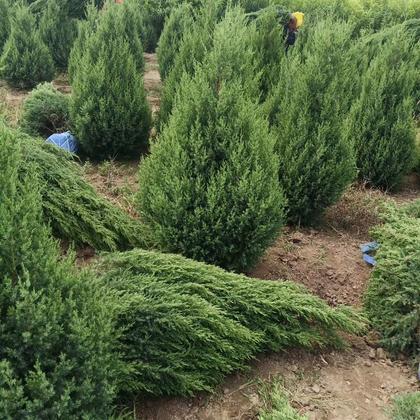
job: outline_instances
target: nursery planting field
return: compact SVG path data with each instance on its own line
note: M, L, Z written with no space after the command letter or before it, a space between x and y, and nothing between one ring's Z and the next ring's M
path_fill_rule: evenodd
M420 14L417 0L343 0L163 0L0 1L0 419L27 418L181 420L420 420Z

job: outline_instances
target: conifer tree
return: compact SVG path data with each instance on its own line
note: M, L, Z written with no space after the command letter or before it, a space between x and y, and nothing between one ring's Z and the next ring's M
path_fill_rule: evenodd
M401 35L385 44L382 50L371 62L362 79L361 94L352 106L345 130L345 136L348 142L354 142L360 179L375 186L391 190L401 182L403 176L412 169L415 157L415 141L416 133L413 115L414 105L413 97L418 77L418 64L420 60L416 56L416 51L412 49L405 36Z
M65 8L59 0L48 0L45 10L40 20L39 25L41 37L44 42L48 47L54 61L56 68L63 71L67 69L68 61L71 49L77 34L77 20L68 16Z
M3 49L4 44L5 44L10 33L10 24L9 7L8 0L0 0L0 56Z
M157 50L161 78L164 81L172 68L177 54L179 50L183 35L189 30L193 24L193 10L190 4L186 3L183 3L174 9L171 13L165 24L164 29L160 38Z
M42 224L41 204L35 168L26 164L20 155L17 134L1 124L0 129L0 223L2 231L0 241L0 418L110 418L118 377L125 369L114 352L118 335L115 331L112 302L103 291L92 287L86 274L76 274L72 261L62 259L57 244L51 239L48 228ZM26 176L20 181L21 165L25 165Z
M301 52L294 51L284 63L276 91L271 101L271 108L269 115L277 141L276 148L280 161L279 179L288 200L289 220L294 223L310 223L320 215L324 209L336 202L356 175L353 148L341 135L343 121L345 114L342 97L347 94L343 89L343 71L344 57L350 41L350 25L332 21L328 19L317 24L308 36L308 40Z
M35 17L31 13L28 7L23 5L18 5L15 10L11 25L11 33L4 47L2 55L0 59L0 76L13 86L20 88L31 88L44 81L51 81L54 75L54 66L52 58L47 46L44 44L36 27Z
M194 73L196 64L202 63L213 44L213 32L219 18L220 10L220 2L213 2L209 1L204 4L202 10L200 10L190 30L184 35L170 73L167 75L161 95L161 99L158 120L158 126L161 130L167 122L172 112L177 91L183 74L193 75Z
M73 129L85 152L93 159L101 159L111 157L135 157L146 148L151 120L150 108L147 102L140 68L143 62L139 57L142 53L139 37L132 34L135 39L127 41L127 27L118 5L108 4L106 9L100 14L94 30L86 29L83 34L85 41L77 44L76 48L83 49L72 55L72 60L79 57L79 64L72 66L73 76L73 89L70 107L70 113Z
M184 75L173 113L159 140L152 147L152 153L140 167L140 180L139 207L143 220L149 227L156 242L161 249L179 253L231 269L240 270L251 266L261 255L276 236L283 221L284 200L277 182L278 164L273 152L274 145L265 120L256 110L255 98L258 91L258 80L255 76L252 47L245 40L249 33L241 10L235 9L227 13L226 17L217 27L214 36L214 46L204 64L197 68L194 77Z

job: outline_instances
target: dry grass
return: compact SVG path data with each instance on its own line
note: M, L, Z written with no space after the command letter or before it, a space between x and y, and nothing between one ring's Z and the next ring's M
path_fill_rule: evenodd
M86 162L83 166L83 171L88 182L102 195L132 216L137 217L138 215L135 209L135 197L138 187L137 173L138 171L138 161L126 162L106 161L100 164L94 164L90 162Z
M379 211L382 205L388 198L386 194L378 190L368 188L364 185L359 185L355 184L349 188L338 203L327 210L325 214L324 220L327 227L339 232L343 231L361 237L367 237L371 228L380 222L379 215Z

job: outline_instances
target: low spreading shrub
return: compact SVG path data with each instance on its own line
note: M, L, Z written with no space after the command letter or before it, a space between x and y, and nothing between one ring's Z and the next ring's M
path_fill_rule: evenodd
M264 395L262 395L266 408L259 413L258 420L307 420L307 418L300 415L291 405L286 394L285 390L281 384L277 382L273 385L271 390L268 390L269 394L268 398Z
M412 169L415 152L415 129L413 115L414 104L413 97L417 76L416 60L404 59L409 57L408 51L411 51L411 45L402 32L399 37L395 37L384 45L380 52L371 62L362 78L361 96L353 104L344 130L347 141L354 144L359 177L363 181L380 188L391 189L399 185L403 177Z
M395 398L392 410L390 414L392 420L416 420L420 418L420 392L413 393L401 396Z
M151 121L151 112L146 98L140 66L142 50L138 35L134 30L128 31L134 39L127 41L127 26L125 19L124 7L109 3L96 20L96 29L83 31L84 42L76 43L75 48L82 48L80 52L72 54L72 60L78 57L80 62L72 67L72 94L70 104L70 112L72 128L84 151L91 158L97 160L107 158L136 156L146 149Z
M115 351L118 337L114 323L112 299L104 291L92 287L87 274L77 274L72 261L62 259L58 246L50 237L49 229L42 223L42 211L36 171L19 153L20 145L17 133L0 125L0 224L2 232L0 239L0 416L4 419L31 418L62 418L71 419L82 418L99 419L110 418L118 383L126 370Z
M33 88L42 81L52 81L55 72L52 58L47 46L44 43L36 26L35 18L26 6L20 4L15 7L11 23L11 32L9 38L4 46L2 55L0 58L0 77L4 79L13 86L19 88Z
M0 0L0 55L1 55L3 48L3 47L7 40L9 36L10 32L10 24L9 5L8 0Z
M342 98L349 94L343 88L345 55L350 44L351 27L347 24L326 19L315 25L307 35L307 42L297 51L293 51L283 63L278 84L272 96L267 103L268 114L276 139L276 151L280 160L279 180L288 201L289 219L292 223L308 224L318 219L325 209L337 201L356 175L353 147L341 134L346 111Z
M78 244L87 244L98 250L107 250L128 249L132 247L142 245L141 225L105 199L100 197L88 183L83 179L79 166L72 160L72 156L67 152L61 150L55 146L47 144L39 140L20 134L18 139L22 146L23 157L27 163L35 165L38 169L40 181L40 190L44 215L45 220L50 224L55 234L60 238L67 239Z
M214 46L202 67L198 68L194 77L184 76L174 111L160 138L152 147L151 153L140 166L140 187L138 205L142 218L159 248L235 270L241 270L253 265L276 237L283 222L284 200L277 181L277 160L273 152L274 143L265 120L255 110L257 106L253 99L258 93L258 80L255 76L252 47L246 41L249 33L243 13L237 8L226 14L225 19L217 25L214 35Z
M67 131L69 127L69 98L55 89L53 85L49 83L45 83L40 85L30 93L30 94L25 100L23 106L22 115L20 119L19 124L23 131L30 135L47 137L54 133Z
M106 286L121 293L124 301L128 301L128 309L121 314L121 325L127 327L122 338L125 356L132 365L133 375L132 387L158 394L188 394L204 389L210 389L229 372L246 366L247 359L262 351L277 351L292 347L341 346L342 340L339 331L359 333L364 325L361 317L348 308L332 309L322 300L308 293L304 288L293 283L256 280L174 255L163 254L137 249L129 252L104 255L97 263L96 270Z
M48 0L46 8L43 12L39 24L40 34L43 41L48 47L54 61L56 68L62 71L67 69L70 52L77 34L77 20L68 16L66 12L66 9L60 0Z
M420 350L420 336L419 332L420 318L419 292L420 254L420 199L412 204L401 208L393 206L387 208L384 215L385 223L374 230L373 235L380 244L380 248L377 254L377 266L372 275L365 298L365 305L367 313L373 325L380 332L382 345L390 351L395 353L402 352L417 355Z

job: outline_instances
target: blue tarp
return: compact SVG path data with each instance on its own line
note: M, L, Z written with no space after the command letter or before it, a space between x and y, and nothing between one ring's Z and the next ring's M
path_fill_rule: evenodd
M368 264L372 266L376 266L376 260L373 256L369 255L377 250L378 250L380 245L376 242L369 242L371 243L367 243L360 246L361 251L363 255L363 260Z
M65 133L55 134L51 135L46 141L48 143L53 144L71 153L77 153L78 148L78 144L76 138L69 132L63 132Z

